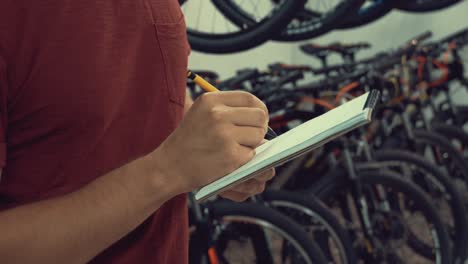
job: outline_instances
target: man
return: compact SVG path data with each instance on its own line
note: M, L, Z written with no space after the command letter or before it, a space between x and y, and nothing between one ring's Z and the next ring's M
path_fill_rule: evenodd
M0 184L0 261L7 263L187 263L188 230L185 193L213 181L240 166L253 157L255 147L261 143L267 127L267 109L258 99L246 93L239 92L206 94L194 103L183 119L185 100L185 75L189 50L185 32L185 25L177 0L78 0L3 0L0 5L0 162L3 169ZM263 190L265 182L274 175L270 172L224 193L225 197L240 201Z

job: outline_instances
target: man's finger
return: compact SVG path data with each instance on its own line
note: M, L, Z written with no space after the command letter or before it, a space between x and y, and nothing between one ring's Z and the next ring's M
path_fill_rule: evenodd
M238 185L235 186L230 190L235 191L241 193L248 194L252 195L257 194L263 191L265 186L264 187L264 182L260 182L254 179L250 179Z
M227 121L229 121L238 126L249 126L265 128L268 126L268 121L269 117L265 111L259 108L251 107L226 107L226 111L225 113Z
M224 92L211 93L206 93L206 96L210 96L210 94L217 97L217 101L222 103L227 106L234 107L255 107L260 108L268 114L268 110L265 104L259 99L253 95L247 92L243 91L222 91Z
M234 126L230 131L235 141L241 145L244 146L252 148L256 148L261 142L264 138L267 129L255 127L240 127Z
M249 198L250 196L250 195L243 193L238 192L231 190L224 192L221 195L221 197L225 198L238 202L242 202Z
M253 179L263 183L268 181L272 179L275 175L276 172L274 168L272 168L262 173L254 178Z

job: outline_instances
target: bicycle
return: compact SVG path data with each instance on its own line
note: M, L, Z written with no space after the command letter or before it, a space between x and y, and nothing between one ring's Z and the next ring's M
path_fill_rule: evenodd
M291 261L295 263L328 263L319 248L303 231L303 228L297 224L291 219L272 209L254 203L237 203L225 201L217 201L198 204L195 200L193 195L189 193L189 215L191 230L189 253L191 263L237 263L249 260L254 260L258 263L287 263Z

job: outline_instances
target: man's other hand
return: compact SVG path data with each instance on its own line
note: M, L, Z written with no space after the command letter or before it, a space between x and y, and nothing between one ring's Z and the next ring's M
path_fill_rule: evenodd
M241 202L244 201L250 197L257 194L262 193L265 189L266 184L269 180L273 178L275 174L275 169L270 169L265 172L254 178L240 184L227 191L223 192L220 196L237 202Z

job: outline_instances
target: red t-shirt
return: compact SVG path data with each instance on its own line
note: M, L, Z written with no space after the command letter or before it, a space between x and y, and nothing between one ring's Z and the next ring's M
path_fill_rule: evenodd
M189 47L186 37L184 20L177 0L114 0L110 1L90 0L3 0L0 4L0 162L3 172L0 182L0 208L4 209L39 200L65 194L78 189L100 176L154 150L177 126L183 115L187 62ZM182 195L169 201L135 230L99 255L93 263L187 263L188 241L186 197Z

